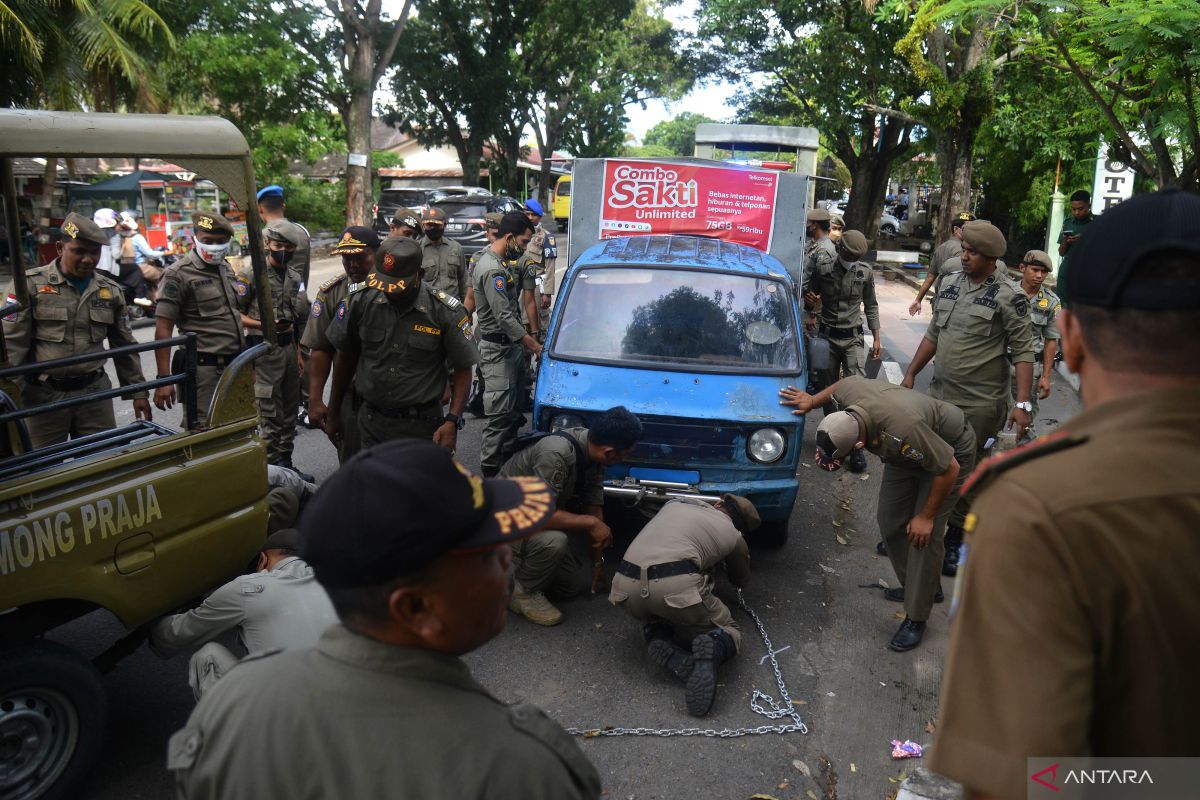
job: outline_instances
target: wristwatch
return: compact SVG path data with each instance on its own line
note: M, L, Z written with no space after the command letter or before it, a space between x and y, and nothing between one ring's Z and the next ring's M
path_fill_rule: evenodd
M1020 409L1024 411L1029 414L1032 414L1033 406L1030 401L1024 401L1015 403L1015 408Z
M452 423L456 425L457 429L461 431L465 428L465 419L459 415L451 413L449 413L444 416L444 421Z

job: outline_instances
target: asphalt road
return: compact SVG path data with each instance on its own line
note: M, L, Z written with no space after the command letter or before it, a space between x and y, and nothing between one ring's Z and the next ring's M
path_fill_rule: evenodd
M944 652L948 603L936 606L924 644L913 652L897 655L884 647L904 616L899 605L883 600L879 582L896 583L888 560L875 555L874 506L882 468L873 456L866 475L826 474L809 466L813 425L809 425L798 501L789 525L790 539L781 550L753 550L754 577L744 599L757 611L774 647L790 695L809 732L729 738L606 737L580 740L582 748L600 770L608 798L747 798L759 792L782 798L869 798L889 796L909 764L890 759L890 740L909 738L927 745L935 712ZM646 663L638 625L609 605L604 596L588 596L562 605L566 620L555 629L538 628L510 614L507 630L467 658L477 678L503 700L535 702L566 727L694 728L699 721L687 716L681 684ZM102 759L84 796L98 800L170 796L172 784L164 766L166 740L184 723L193 703L186 679L186 657L162 661L143 647L106 678L114 709ZM764 645L743 611L734 611L746 631L743 654L722 670L719 694L712 713L698 724L716 730L773 724L749 708L755 689L779 697ZM877 276L888 367L879 379L903 369L929 317L911 321L905 311L913 290ZM99 612L55 631L52 637L94 655L122 632L117 622ZM295 463L323 479L337 467L333 450L320 431L299 431ZM1074 394L1057 376L1053 396L1043 403L1043 421L1069 417L1079 407ZM479 422L470 422L460 441L460 458L477 465ZM610 562L629 540L626 532L609 556ZM155 417L178 425L178 411ZM119 404L118 413L130 419L129 404ZM726 586L718 591L733 603ZM954 586L944 578L947 596Z

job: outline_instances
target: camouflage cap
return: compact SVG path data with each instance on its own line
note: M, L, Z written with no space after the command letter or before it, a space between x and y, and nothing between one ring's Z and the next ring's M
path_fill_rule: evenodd
M830 222L831 222L831 226L835 226L844 228L844 220L842 216L837 214L832 214Z
M1022 258L1022 263L1029 265L1042 267L1048 270L1053 270L1053 263L1049 255L1044 250L1028 250Z
M421 247L415 240L405 236L393 236L384 239L376 252L375 267L367 277L367 285L385 293L403 292L416 278L420 270L423 256Z
M430 206L425 208L422 212L421 217L421 223L424 225L429 224L444 225L447 218L446 213L440 208Z
M193 229L195 233L209 233L222 234L232 237L235 233L232 223L219 213L207 211L197 211L192 214Z
M402 207L397 209L390 220L390 224L397 226L408 227L418 231L420 230L421 224L418 214L411 209Z
M352 255L360 253L367 249L374 249L379 247L380 239L373 229L365 226L350 226L344 230L338 242L331 250L332 255Z
M74 240L85 241L96 244L103 245L109 244L110 238L94 221L72 211L63 221L60 228L64 237Z
M856 261L864 256L868 249L868 244L864 234L856 230L851 229L844 231L838 246L839 250L847 259Z
M504 215L500 212L489 212L484 215L485 227L490 229L497 230L499 229L501 221Z
M828 210L824 208L815 208L807 210L806 221L818 222L829 221L831 220L832 216Z
M962 239L975 251L987 258L999 258L1003 256L1006 250L1006 239L1000 230L989 222L981 220L976 220L965 223L962 230Z
M299 226L285 219L276 219L267 224L262 232L265 240L281 242L298 246L303 242L303 232Z

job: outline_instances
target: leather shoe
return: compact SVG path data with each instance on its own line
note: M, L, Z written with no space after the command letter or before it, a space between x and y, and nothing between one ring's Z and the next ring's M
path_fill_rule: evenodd
M887 556L889 551L885 542L881 540L876 545L876 551L878 555L883 556Z
M960 544L947 542L946 541L944 559L942 567L942 574L949 577L956 577L960 553Z
M904 587L893 588L885 589L883 594L886 600L896 602L903 602L905 597L904 591ZM943 591L939 583L934 598L934 603L942 603L944 599Z
M906 617L899 629L888 644L888 648L897 652L905 652L917 647L921 642L926 626L926 622L920 621L914 621Z

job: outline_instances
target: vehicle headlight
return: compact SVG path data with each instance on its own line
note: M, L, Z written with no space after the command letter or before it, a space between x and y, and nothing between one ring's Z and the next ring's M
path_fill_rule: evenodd
M551 419L551 431L585 426L584 420L576 414L564 413L555 414Z
M773 428L764 428L755 431L749 438L747 444L747 452L751 459L763 463L772 463L777 461L784 455L786 448L786 439L782 432Z

